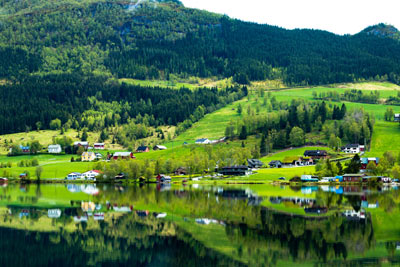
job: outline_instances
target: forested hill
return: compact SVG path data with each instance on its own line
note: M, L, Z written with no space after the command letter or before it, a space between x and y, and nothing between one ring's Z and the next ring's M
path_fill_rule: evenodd
M19 80L31 73L56 73L71 72L111 74L115 77L152 78L168 79L170 73L206 77L210 76L227 77L234 76L236 81L243 83L253 80L262 80L272 78L282 78L287 85L300 84L323 84L337 82L344 82L383 76L396 83L400 83L400 41L378 34L371 34L371 31L363 31L355 35L339 36L328 32L313 30L287 30L276 27L234 20L224 16L194 9L185 8L179 1L134 0L130 1L122 0L0 0L0 76L12 80Z

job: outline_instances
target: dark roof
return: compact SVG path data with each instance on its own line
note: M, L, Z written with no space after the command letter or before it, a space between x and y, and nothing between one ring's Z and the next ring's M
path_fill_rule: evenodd
M327 151L323 150L307 150L304 152L304 156L326 156L328 155Z
M229 166L221 168L226 170L229 169L244 169L248 170L248 166L240 165L233 165L235 166Z
M137 151L144 151L149 147L145 146L141 146L137 148Z
M269 162L269 166L270 165L282 164L283 163L279 160L271 160L273 161Z
M359 144L347 144L347 145L343 147L345 148L355 148L359 147Z
M247 160L249 164L253 165L257 165L261 166L265 164L264 163L258 159L249 159Z

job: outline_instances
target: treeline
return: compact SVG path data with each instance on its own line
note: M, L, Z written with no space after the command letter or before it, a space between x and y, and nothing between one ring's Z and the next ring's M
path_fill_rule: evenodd
M236 122L232 121L226 126L225 136L245 140L247 136L255 134L262 135L260 146L260 153L265 154L274 149L280 149L292 146L300 146L306 144L307 140L307 134L314 134L318 136L317 142L322 142L333 146L331 148L339 148L343 140L352 143L369 144L373 131L374 119L367 113L362 110L358 110L348 111L344 103L340 106L334 105L329 105L324 102L308 102L301 99L293 100L289 103L284 101L278 102L273 96L268 102L264 102L266 112L256 114L252 108L248 107L246 114ZM237 112L243 112L239 106Z
M168 79L171 73L185 77L189 76L210 77L234 77L235 81L245 84L252 80L281 79L288 85L322 84L357 81L383 78L400 84L400 44L395 40L375 36L364 32L351 36L340 36L317 30L287 30L272 26L244 22L208 12L186 8L178 3L142 3L139 8L132 8L129 4L117 1L79 1L79 4L66 0L52 2L41 0L33 2L0 0L0 6L5 14L0 24L0 44L4 55L0 64L0 75L7 78L20 76L25 73L83 72L110 73L117 77L129 77L141 79Z
M196 121L206 114L247 95L247 88L232 87L220 90L205 88L191 90L183 88L178 90L156 87L143 87L119 83L104 76L75 74L56 74L41 76L37 75L26 78L22 83L0 85L0 98L3 104L0 108L0 134L19 132L38 129L56 129L67 130L68 128L96 130L101 130L105 128L129 123L142 124L146 126L175 125L186 120ZM199 107L202 107L199 114Z
M365 103L374 104L378 103L378 102L380 98L380 94L377 90L373 91L372 91L368 94L363 92L362 90L350 89L351 90L346 90L344 93L340 93L336 91L334 91L322 92L318 93L314 90L312 94L314 99L318 100L335 101L339 102L340 101L345 101L354 102Z

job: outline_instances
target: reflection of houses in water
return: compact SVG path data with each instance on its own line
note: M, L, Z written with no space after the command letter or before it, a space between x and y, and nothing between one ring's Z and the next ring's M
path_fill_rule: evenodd
M199 218L194 221L198 224L204 225L215 224L219 224L224 226L226 225L225 222L213 219L205 218Z
M312 194L313 192L317 192L319 190L318 186L305 186L301 188L301 192L304 194Z
M374 209L379 207L379 204L377 200L375 203L370 203L366 200L362 200L361 205L362 208L369 208Z
M256 206L260 205L263 200L263 198L253 194L250 190L234 189L230 189L226 190L222 188L218 188L216 194L218 199L218 197L220 197L225 199L242 200L247 200L247 205L250 206Z
M327 207L311 207L307 208L304 208L305 213L312 214L323 214L327 213L328 209Z
M366 217L365 211L363 209L359 211L358 212L354 210L346 210L341 214L348 220L358 220L365 219Z
M171 183L157 183L157 187L156 187L158 191L162 192L163 191L169 191L171 188Z
M293 197L270 197L270 202L273 204L280 204L286 202L290 202L297 205L301 207L308 206L314 206L317 200L309 198Z
M77 193L82 191L81 190L80 185L74 184L68 184L67 186L67 190L73 193Z
M54 219L52 218L58 219L56 218L60 218L62 213L60 209L49 209L48 212L48 217Z

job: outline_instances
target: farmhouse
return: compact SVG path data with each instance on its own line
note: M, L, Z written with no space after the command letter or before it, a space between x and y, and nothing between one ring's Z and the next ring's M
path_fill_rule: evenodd
M180 167L176 169L174 173L176 175L187 175L187 173L188 173L186 168L184 167Z
M202 139L198 139L194 142L197 144L211 144L211 141L209 139L205 138L200 138Z
M115 152L112 157L114 160L123 159L134 159L135 157L132 152Z
M360 159L361 163L361 169L364 170L367 168L368 163L373 162L377 165L379 164L379 158L373 157L368 158L364 157Z
M54 145L49 145L48 148L48 153L57 154L62 152L61 146L58 144Z
M304 182L316 182L320 181L318 179L318 177L310 175L302 175L301 177L301 181Z
M149 152L149 150L150 152L149 147L145 146L141 146L137 148L136 152L141 153L145 152Z
M264 164L263 162L257 159L249 159L247 160L248 164L248 167L251 168L261 168Z
M96 159L96 156L94 152L83 152L81 156L81 161L92 161Z
M241 165L235 165L233 166L223 167L220 171L219 169L219 173L225 175L246 175L250 173L249 169L247 166Z
M347 144L347 145L342 147L341 150L342 152L347 153L356 154L363 153L365 151L365 147L364 145L354 144Z
M74 147L78 147L81 146L85 148L86 149L88 149L89 145L89 143L85 141L77 141L75 142L74 143Z
M155 151L160 150L165 150L168 148L166 147L161 145L157 145L153 147L154 152Z
M96 179L94 178L101 174L102 173L98 170L90 170L92 171L88 171L84 173L82 173L81 177L87 180L91 180Z
M361 182L363 177L365 176L362 174L346 174L344 175L343 176L343 182Z
M94 149L100 150L104 150L105 148L105 144L103 143L94 143Z
M282 166L282 162L278 160L274 160L268 163L268 164L270 168L281 168Z
M304 152L304 156L307 157L311 157L313 159L324 159L328 158L328 154L327 151L323 150L307 150Z
M68 180L72 180L81 179L81 173L77 172L73 172L69 174L68 174L66 178Z
M396 122L400 122L400 114L394 114L394 121Z
M19 146L23 154L24 153L30 153L30 147L28 146L23 146L21 145Z

